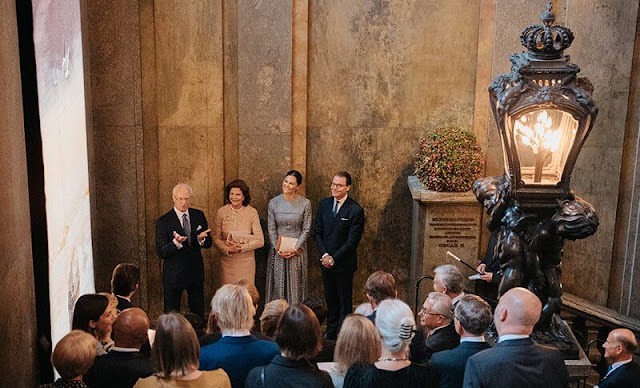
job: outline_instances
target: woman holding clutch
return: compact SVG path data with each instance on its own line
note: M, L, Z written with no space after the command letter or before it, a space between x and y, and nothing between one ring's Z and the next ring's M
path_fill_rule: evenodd
M249 205L251 198L249 188L243 180L234 180L225 187L225 199L226 205L218 209L215 220L214 243L223 255L221 259L222 279L223 284L235 283L242 279L255 283L255 261L254 250L264 246L264 238L258 214L255 208Z
M298 187L302 182L302 175L296 170L288 171L282 184L283 193L270 201L268 207L268 230L271 247L267 268L266 303L276 299L285 299L290 304L300 303L305 299L307 284L307 257L306 242L310 234L312 220L311 205L309 200L297 194Z

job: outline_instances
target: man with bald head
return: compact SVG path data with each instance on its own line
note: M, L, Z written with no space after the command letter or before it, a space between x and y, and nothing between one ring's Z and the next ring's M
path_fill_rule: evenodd
M603 388L609 388L618 387L623 388L640 386L640 366L633 361L633 356L634 352L637 347L637 341L633 332L627 329L615 329L610 332L605 343L602 345L605 351L604 356L610 364L606 374L596 387Z
M180 311L181 298L184 290L187 290L189 310L193 313L199 315L204 321L204 268L201 249L211 247L213 242L205 215L202 211L190 207L193 196L193 191L189 185L181 183L174 187L172 192L173 208L156 221L156 242L157 254L163 262L164 312Z
M150 376L154 371L153 365L147 356L140 352L140 347L148 341L149 320L146 313L141 308L130 308L123 311L114 322L112 334L114 345L109 353L96 357L93 365L85 375L83 379L86 384L92 388L109 387L132 387L138 379Z
M510 290L501 296L494 314L494 321L499 337L498 343L494 347L475 354L468 359L465 370L464 381L464 387L542 387L549 388L566 386L568 381L568 374L561 353L556 349L536 344L529 338L541 314L542 304L538 297L527 289L518 287Z

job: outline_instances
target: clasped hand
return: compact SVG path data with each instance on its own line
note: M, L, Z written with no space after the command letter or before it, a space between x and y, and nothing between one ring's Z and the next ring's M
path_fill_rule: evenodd
M241 244L231 240L227 240L226 243L226 244L228 248L228 255L232 255L233 254L242 252L242 248L243 249Z
M289 259L293 257L301 254L303 250L302 248L298 248L297 250L283 251L277 251L278 255L286 259Z

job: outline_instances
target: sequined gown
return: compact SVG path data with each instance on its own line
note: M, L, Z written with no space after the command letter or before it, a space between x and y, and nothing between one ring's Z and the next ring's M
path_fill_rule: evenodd
M306 242L310 234L312 221L311 204L308 199L298 196L291 202L284 199L282 194L270 200L268 207L268 232L271 245L267 267L266 302L278 299L285 299L291 304L301 302L305 299L307 290L307 255ZM277 254L275 249L279 235L298 239L296 247L302 249L302 253L289 259L285 259Z

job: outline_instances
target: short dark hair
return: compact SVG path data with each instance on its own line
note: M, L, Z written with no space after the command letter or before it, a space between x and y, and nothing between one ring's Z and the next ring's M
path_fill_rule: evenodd
M251 197L249 188L245 181L239 179L235 179L225 186L224 195L225 195L224 202L229 204L229 198L230 192L232 188L239 188L242 192L244 196L244 199L241 205L245 206L249 205L251 201Z
M89 327L89 322L92 321L97 322L106 310L109 304L109 300L105 295L95 294L84 294L76 301L73 313L72 325L72 329L82 330L95 336L95 331Z
M287 176L291 176L295 177L297 183L299 186L302 182L302 175L299 171L295 170L291 170L286 173L285 177Z
M111 281L111 291L114 295L127 296L136 289L136 285L139 284L140 272L138 265L131 263L120 263L113 270Z
M327 318L328 309L327 305L324 299L316 295L311 295L305 299L302 303L313 311L317 318L320 324Z
M340 171L336 173L335 176L342 177L346 179L346 186L351 186L352 182L352 180L351 176L348 172L344 171Z
M390 273L383 271L376 271L370 275L365 284L365 291L377 304L386 299L395 298L396 294L395 281L394 277Z
M295 360L314 358L321 349L322 345L322 339L318 320L310 308L300 303L287 307L280 319L275 337L276 342L283 353L289 358Z
M468 332L475 335L482 335L483 332L488 329L492 322L493 318L489 304L480 297L475 295L465 294L459 301L456 306L454 313L455 318L459 321L460 325Z

